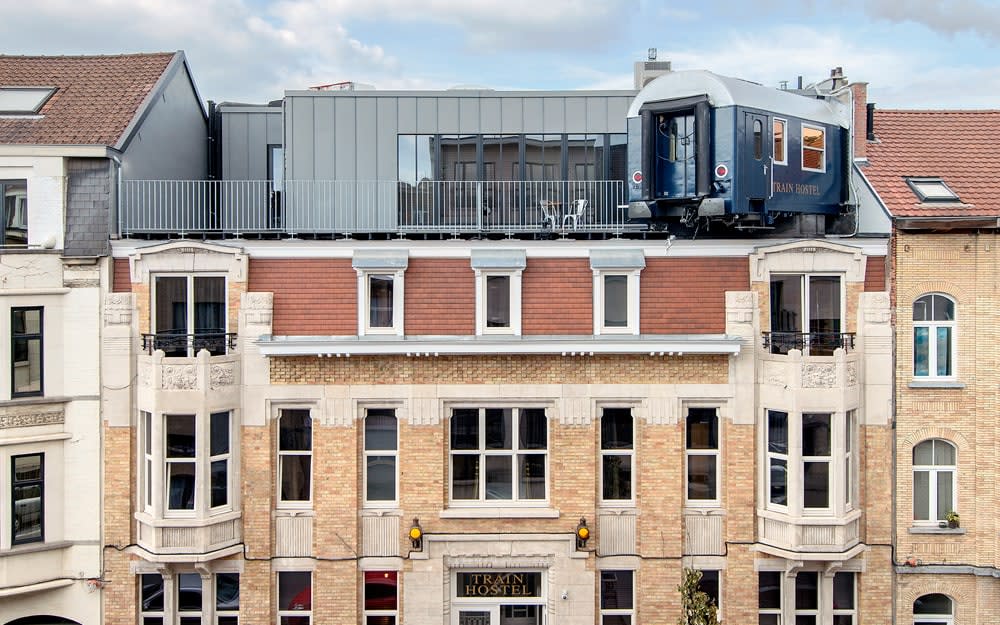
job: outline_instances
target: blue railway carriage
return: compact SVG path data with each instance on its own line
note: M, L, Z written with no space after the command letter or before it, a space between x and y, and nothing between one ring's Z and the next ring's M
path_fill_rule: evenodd
M704 71L675 71L657 78L638 93L628 112L629 216L634 220L647 220L657 228L679 221L687 226L700 227L716 221L740 228L770 228L780 220L804 215L837 216L846 208L849 198L851 104L818 92L809 95L769 88L757 84Z

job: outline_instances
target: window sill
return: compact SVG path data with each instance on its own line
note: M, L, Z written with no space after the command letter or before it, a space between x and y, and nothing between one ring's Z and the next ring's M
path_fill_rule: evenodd
M45 542L39 541L38 542L28 543L13 546L6 550L0 551L0 557L43 552L64 549L73 546L74 542L68 541Z
M560 511L556 509L545 507L526 508L508 507L485 507L479 508L475 507L459 508L452 508L440 510L439 517L443 519L481 519L504 518L525 518L529 519L550 518L560 518Z
M961 527L956 528L925 526L914 526L907 529L910 534L931 534L954 535L962 535L966 534L966 529Z
M31 405L54 404L65 404L70 402L73 398L62 396L49 396L47 397L41 394L35 395L27 395L17 396L9 400L0 401L0 407Z
M911 380L908 385L909 388L926 388L949 389L965 389L965 384L957 381L939 380Z
M194 528L205 527L237 519L243 515L241 511L228 510L207 516L186 516L182 517L168 516L157 518L145 511L136 512L133 517L140 522L153 527Z

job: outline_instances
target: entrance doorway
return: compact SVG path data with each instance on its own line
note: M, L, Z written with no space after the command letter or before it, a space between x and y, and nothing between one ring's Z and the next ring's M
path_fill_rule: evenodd
M454 573L453 619L452 625L546 625L545 612L545 602L541 572L505 571L466 571Z

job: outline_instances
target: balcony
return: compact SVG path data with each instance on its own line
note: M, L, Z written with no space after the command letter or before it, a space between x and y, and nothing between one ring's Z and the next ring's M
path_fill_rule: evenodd
M853 351L855 343L855 333L841 333L817 332L809 333L787 332L762 332L763 347L771 353L778 354L786 354L791 350L798 350L805 355L816 356L832 356L837 348L847 351Z
M236 344L237 334L220 331L211 331L192 334L163 333L142 335L142 351L151 356L157 350L162 350L167 357L181 357L198 354L203 349L213 356L222 355L234 351Z
M272 181L167 181L143 180L122 182L118 211L118 234L125 237L179 235L232 236L253 235L270 236L437 233L442 234L617 233L641 227L627 223L626 192L623 180L558 181L421 181L415 185L396 181L286 181L278 187Z
M793 517L766 511L758 511L758 533L760 542L764 545L796 554L805 559L810 559L809 554L843 554L860 544L860 511L855 510L848 513L842 518L831 517L827 518Z

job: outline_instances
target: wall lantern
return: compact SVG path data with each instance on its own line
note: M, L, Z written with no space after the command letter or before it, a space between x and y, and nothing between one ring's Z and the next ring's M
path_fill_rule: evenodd
M414 518L411 528L409 530L408 535L411 541L412 548L417 551L421 551L423 546L423 532L418 518Z
M586 544L590 536L590 529L589 529L585 518L581 518L579 524L577 525L575 533L576 537L576 547L578 550L586 548Z

